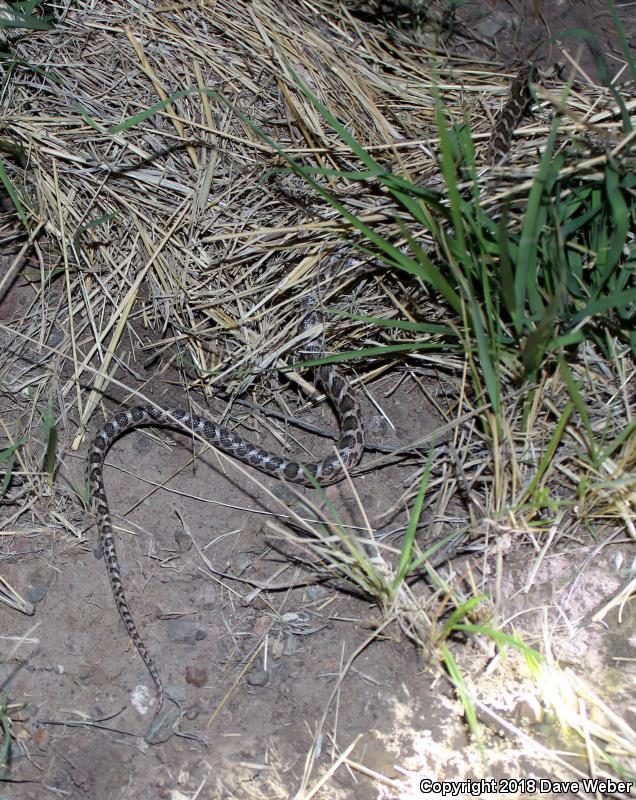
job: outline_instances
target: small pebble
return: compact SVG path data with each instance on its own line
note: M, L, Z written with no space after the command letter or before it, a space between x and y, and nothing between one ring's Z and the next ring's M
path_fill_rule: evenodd
M217 607L218 601L217 593L214 585L210 583L207 583L189 599L196 609L213 610Z
M167 635L169 640L178 644L184 644L195 645L197 641L204 640L207 636L206 631L195 621L184 619L174 619L169 621L167 628Z
M200 688L206 684L208 679L208 675L206 670L200 667L188 666L185 671L185 675L186 683L195 687Z
M33 583L26 594L27 600L34 605L44 599L49 589L49 583L39 582L41 583Z
M283 653L284 655L289 656L294 654L299 650L300 644L299 637L293 634L291 634L286 637Z
M63 331L57 326L53 326L47 341L47 345L52 348L57 347L63 339L64 335Z
M310 600L316 600L324 596L327 592L326 588L320 584L317 584L306 587L307 595Z
M254 669L248 674L246 679L248 684L252 686L265 686L269 682L270 674L268 671L264 670Z
M185 701L187 696L187 691L185 685L180 683L169 683L165 688L165 694L170 698L182 705Z
M174 724L180 717L180 710L175 706L171 704L169 708L165 709L150 723L144 739L147 744L153 745L163 743L169 740L174 732L173 728Z
M191 536L186 533L182 528L178 528L175 532L174 536L175 542L180 552L183 553L188 552L192 548L193 544Z
M245 571L251 567L255 559L247 553L238 553L230 560L230 572L234 575L238 576L242 575Z
M43 728L37 728L33 735L33 739L39 749L44 750L47 748L49 741L50 736L47 730Z
M190 721L197 719L199 717L203 710L199 703L195 703L188 707L184 712L184 718Z
M151 450L154 446L154 444L150 438L146 436L140 436L142 437L137 437L133 445L134 449L139 453L145 453Z
M13 761L25 757L26 753L23 745L16 741L12 739L10 742L9 753L9 761Z

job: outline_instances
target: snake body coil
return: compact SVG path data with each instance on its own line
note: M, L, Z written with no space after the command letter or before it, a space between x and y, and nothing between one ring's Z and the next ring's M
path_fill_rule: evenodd
M336 452L319 461L307 463L292 461L271 453L251 443L224 427L182 409L164 411L153 407L139 406L120 413L107 422L92 442L88 462L89 484L102 549L115 602L128 633L150 673L156 687L159 703L156 714L163 704L163 688L159 673L138 631L127 602L122 583L108 502L103 479L103 465L106 454L114 440L127 431L142 426L157 426L187 429L195 432L219 449L261 471L283 480L305 485L313 485L311 478L323 486L332 483L343 477L345 470L354 466L360 459L364 445L364 428L362 414L356 398L344 376L330 364L316 367L317 380L333 405L340 423L340 436Z
M511 86L509 99L498 116L488 144L488 162L492 165L501 164L509 157L511 141L513 134L528 110L533 100L529 84L532 74L532 67L523 67L517 75Z

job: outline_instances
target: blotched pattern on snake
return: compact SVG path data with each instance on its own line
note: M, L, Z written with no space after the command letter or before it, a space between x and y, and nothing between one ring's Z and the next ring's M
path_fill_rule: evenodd
M103 465L106 454L114 440L127 431L140 426L157 426L188 429L194 431L219 449L261 471L290 482L311 486L313 477L322 486L339 481L346 470L356 465L361 457L364 445L364 427L362 413L355 395L342 373L332 365L320 365L315 370L317 381L334 406L340 425L340 436L336 452L319 461L307 463L292 461L264 450L214 422L181 409L167 411L145 406L134 407L119 414L107 422L92 442L88 462L89 486L102 549L115 602L128 633L145 664L155 684L158 698L157 714L163 704L163 687L159 673L138 631L127 602L122 583L108 502L103 479ZM315 344L311 348L310 355L317 355Z
M489 141L487 151L488 162L492 165L500 164L508 159L512 137L515 130L528 110L533 100L529 84L533 74L533 68L529 66L521 68L511 86L509 99L498 116Z

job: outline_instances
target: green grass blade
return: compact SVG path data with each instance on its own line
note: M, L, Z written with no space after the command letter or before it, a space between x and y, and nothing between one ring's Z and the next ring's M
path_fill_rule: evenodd
M44 31L51 30L53 26L50 21L51 17L47 16L41 17L35 16L30 13L39 3L28 2L26 3L14 4L3 9L0 19L0 30L11 29L20 29Z
M530 659L535 663L542 663L546 661L543 655L533 648L527 645L517 637L485 626L466 623L458 623L453 626L453 630L476 634L484 635L493 640L500 649L507 647L512 647L521 653L526 659Z
M442 104L438 101L435 106L435 116L437 129L440 137L440 147L442 159L441 163L442 171L448 195L451 217L457 242L457 248L460 254L460 258L467 252L461 211L462 203L458 187L452 143L448 129Z
M530 297L531 305L535 305L535 311L540 311L540 297L537 290L536 280L539 267L537 261L537 249L538 237L543 225L542 203L548 184L553 183L555 175L558 176L558 166L553 166L551 160L555 142L561 118L557 115L553 121L544 152L541 158L538 171L531 188L524 216L519 245L517 267L515 278L515 308L517 312L518 334L520 334L523 317L519 312L525 307L527 297Z
M6 696L3 696L0 708L0 725L2 732L2 744L0 748L0 778L3 778L7 771L9 764L9 756L11 739L10 732L10 720L6 713Z
M498 271L502 297L504 305L515 328L519 333L522 329L523 309L519 309L516 304L514 273L510 256L509 241L509 223L508 208L504 207L502 216L497 226L497 240L499 251Z
M158 113L162 111L173 102L178 99L188 96L198 95L202 92L197 88L190 88L188 89L178 90L165 99L153 105L152 106L129 117L112 127L107 129L101 124L96 121L80 104L77 104L82 119L92 128L102 133L106 133L112 135L128 130L138 125ZM207 93L211 96L219 98L219 94L210 90Z
M118 217L116 213L106 213L84 225L83 225L78 229L73 237L73 243L76 250L79 253L81 249L82 239L83 235L88 232Z
M452 631L457 629L458 621L468 615L472 609L487 599L486 595L479 595L469 599L463 603L456 609L453 612L445 624L441 634L441 638L447 638Z
M558 289L538 323L527 337L521 351L521 359L524 366L526 380L533 380L544 361L546 354L553 346L553 335L555 328L558 308L560 304L560 293Z
M624 428L606 448L599 454L597 464L600 467L605 461L609 457L620 448L624 446L625 442L629 439L636 429L636 420L634 420L624 427Z
M366 150L347 130L321 101L310 90L293 68L287 58L283 53L279 53L296 86L322 117L338 134L360 161L370 169L378 169L382 172L384 170Z
M406 353L420 351L430 351L439 350L439 344L427 342L413 342L364 348L360 350L344 351L313 359L303 360L284 368L285 371L324 364L344 362L359 358L369 358L377 356L383 357L397 353ZM460 352L460 346L446 345L447 352Z
M294 172L304 178L320 196L328 202L346 220L377 248L377 252L370 251L367 247L358 247L362 251L382 258L391 266L420 278L442 293L447 300L455 307L459 302L456 294L447 280L423 251L417 251L418 259L414 260L367 225L341 203L319 183L313 179L307 170L293 159L275 142L267 134L234 108L235 113L253 130L288 162Z
M603 313L613 308L619 308L626 307L636 301L636 288L614 293L597 299L589 303L578 313L570 320L573 327L580 325L583 321L587 319Z
M469 728L481 752L485 757L485 748L479 732L479 728L474 704L471 699L461 672L449 648L445 644L440 651L450 677L457 691L464 710Z
M605 171L607 195L611 210L611 215L613 227L610 246L606 258L605 270L602 276L602 283L605 282L618 262L628 237L630 224L628 207L620 188L619 175L609 162Z
M406 320L397 320L354 313L331 307L320 307L323 313L340 317L373 325L375 327L383 327L388 329L405 330L417 333L429 333L445 337L450 337L455 338L458 334L452 327L433 323L413 322Z
M21 439L17 442L10 445L0 452L0 465L5 464L3 481L0 490L0 497L4 498L4 497L12 479L13 468L15 463L15 452L25 443Z
M427 562L433 556L464 531L455 531L437 540L418 555L413 558L410 565L410 571L414 572Z
M615 27L618 34L622 50L631 72L633 82L636 83L636 64L634 60L632 49L626 38L625 31L617 11L614 0L609 0L609 5Z
M500 383L491 354L490 342L485 332L482 321L482 311L475 298L471 296L469 300L470 315L473 333L476 338L480 369L483 376L490 401L495 415L499 417L501 410Z
M527 488L523 491L518 503L520 504L533 495L535 491L551 463L555 452L561 440L566 425L574 407L574 401L569 401L564 410L551 437L544 455L533 478Z
M444 295L457 312L459 308L459 301L454 290L428 256L420 248L417 254L421 270L413 269L413 260L405 260L404 255L371 229L367 227L318 183L313 179L310 169L303 167L296 162L262 130L241 114L242 119L278 152L291 165L293 169L312 185L315 190L382 252L390 257L394 266L422 277ZM408 211L428 229L432 227L431 217L411 197L412 184L394 176L387 177L387 173L314 94L295 72L285 57L281 55L297 87L306 98L367 168L371 172L384 180L386 186Z
M415 537L432 469L434 450L431 449L425 466L417 496L410 515L407 529L401 549L400 558L396 571L396 573L391 585L391 595L395 593L412 567L412 554Z
M561 354L558 359L559 371L564 382L568 390L568 393L580 416L587 434L591 457L594 463L596 461L597 453L594 434L585 401L576 383L569 367L564 357Z
M55 417L50 407L44 411L40 428L41 432L45 437L47 441L47 448L46 452L45 465L48 478L49 486L53 485L56 463L56 458L58 438L58 433L55 421Z
M7 172L3 159L0 156L0 179L10 198L22 223L27 231L30 231L30 228L27 216L25 210L18 193L13 184Z

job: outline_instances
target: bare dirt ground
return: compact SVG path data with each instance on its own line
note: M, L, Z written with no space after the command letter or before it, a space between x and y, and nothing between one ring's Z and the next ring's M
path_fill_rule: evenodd
M463 708L434 664L429 663L391 626L365 646L339 687L338 678L351 655L368 641L379 620L377 609L334 582L320 580L291 557L303 555L278 537L271 523L290 506L302 517L313 515L302 496L332 513L315 491L294 492L270 479L247 475L198 447L181 435L151 431L128 434L110 450L106 475L128 600L175 705L167 701L160 725L149 728L154 710L153 684L118 618L90 519L79 503L64 510L81 538L51 536L45 506L33 510L43 529L26 537L3 536L2 574L37 607L31 620L0 604L0 624L7 638L29 635L20 663L6 690L16 706L10 780L0 784L0 800L40 800L44 798L283 798L316 786L333 757L343 761L314 796L334 798L420 798L419 779L467 779L485 774L482 753L466 732ZM636 634L633 605L593 623L593 614L621 587L620 570L636 556L634 544L619 539L598 558L590 541L573 541L569 550L547 558L530 581L522 557L509 555L505 541L490 559L458 562L485 591L499 579L507 618L519 614L529 635L549 638L543 608L557 606L580 623L556 655L610 689L628 724L634 725L633 673L625 670ZM472 55L515 59L549 28L587 26L607 34L603 45L615 46L598 2L539 4L528 3L481 2L457 12L458 38L447 41L464 49L473 35ZM407 519L408 509L392 507L411 471L402 464L369 469L376 455L369 452L354 476L355 494L347 481L328 490L326 497L352 530L365 529L361 506L373 529L391 546L391 531ZM422 386L399 375L382 378L363 399L370 443L405 445L435 430L440 421ZM572 777L484 713L484 742L494 778ZM512 654L508 671L480 689L485 703L496 704L530 736L555 747L546 720L527 698L524 678ZM276 438L247 416L242 433L276 451L293 436L314 454L326 451L330 441L282 426ZM143 388L162 406L180 406L184 400L175 373L152 379ZM458 658L468 672L494 661L494 652L458 647ZM68 457L66 481L82 486L85 451ZM310 421L329 431L336 424L328 412L315 411ZM582 766L581 748L572 742L572 752L560 752L564 762ZM9 319L25 288L18 286L2 317ZM67 443L77 433L71 418L59 433ZM516 33L493 51L492 40L504 31ZM425 390L435 397L440 387L428 380ZM565 790L540 796L582 796ZM507 563L503 579L498 557Z
M167 701L158 726L150 724L155 704L153 685L115 610L101 556L91 533L78 543L44 534L14 541L17 552L4 562L4 575L13 585L30 587L26 598L38 603L28 662L11 682L11 694L26 703L19 728L25 743L14 745L13 780L6 797L27 799L58 795L81 798L191 797L199 786L203 797L289 797L298 789L312 747L318 764L362 738L347 768L336 771L324 795L332 798L416 797L419 778L466 780L483 774L483 764L463 725L463 709L438 672L392 627L365 647L330 703L344 664L380 623L377 608L293 563L294 554L269 526L276 513L313 516L291 490L265 478L261 482L286 504L281 508L260 485L208 453L198 453L194 468L191 441L174 433L128 434L111 449L106 474L128 598L169 692L183 711ZM571 620L584 620L621 585L616 564L593 558L590 546L581 542L568 553L548 558L529 588L525 558L507 557L502 595L508 616L522 615L524 630L542 636L542 608L558 604ZM401 465L365 471L354 479L358 501L346 483L328 489L328 498L346 524L365 530L358 503L386 542L407 511L399 509L380 524L409 470ZM604 630L590 623L575 631L566 646L559 636L558 658L580 669L582 661L613 685L614 699L631 697L630 678L611 664L630 653L624 643L636 624L629 610L619 626L614 612ZM418 386L403 383L399 394L390 378L372 392L388 418L383 421L365 401L369 442L403 444L433 431L437 417ZM527 676L513 664L480 686L484 701L540 740L550 731L527 690ZM554 778L554 766L520 745L513 735L484 714L484 736L493 778ZM475 650L473 645L458 654L468 673L492 660L494 653ZM486 588L497 573L495 556L471 563ZM15 613L1 608L4 630L17 633ZM81 482L84 466L81 456L69 468L68 479ZM156 389L166 407L178 400L172 389ZM334 424L329 414L315 417L314 422L327 429ZM413 392L422 411L417 421L412 418ZM611 552L627 554L634 548L623 544ZM81 509L69 509L81 529ZM580 567L581 578L573 585L571 575ZM317 745L314 735L327 713ZM310 787L319 780L314 769L308 782ZM300 490L315 503L315 492ZM627 706L626 721L635 715Z
M566 71L576 62L579 80L582 74L594 81L602 80L605 74L603 67L599 68L600 55L608 77L615 78L624 61L615 25L608 5L600 0L558 0L548 3L531 0L482 0L478 2L460 3L453 18L457 34L466 36L466 43L458 49L473 57L500 59L504 64L530 60L542 69L558 66ZM636 44L636 22L631 2L616 2L618 15L632 50ZM556 42L554 34L568 32Z
M141 435L130 435L112 449L106 478L117 521L119 550L130 600L170 694L185 708L180 729L207 742L207 751L199 741L174 737L159 747L149 747L141 739L149 723L148 701L154 702L152 683L117 617L100 554L89 548L44 538L29 541L30 558L25 554L10 570L16 582L25 584L47 587L37 615L46 614L46 622L33 634L39 642L15 687L29 697L29 706L39 719L80 721L79 712L104 721L105 730L43 725L31 763L24 758L22 773L38 772L38 785L20 787L24 797L41 796L42 783L69 792L70 796L133 797L152 790L165 797L180 784L185 792L205 778L207 790L234 792L234 796L281 796L282 787L292 790L344 659L370 635L377 612L367 604L322 583L288 590L254 592L257 586L302 584L309 577L267 544L267 522L277 505L259 486L229 466L226 472L210 454L199 457L193 470L191 444L181 437L172 445ZM386 640L373 643L357 661L337 730L349 743L362 731L379 730L369 743L365 764L384 773L401 750L398 744L392 755L378 732L415 722L430 727L429 700L422 693L421 663L414 648L388 634ZM400 467L357 478L359 498L373 520L385 513L393 495L383 485L400 483ZM416 433L399 398L384 406L394 427L390 441L406 440ZM344 485L328 492L339 513L360 525L352 492ZM336 781L346 796L369 796L369 780L344 772ZM294 507L290 491L264 478L264 483ZM423 433L433 425L433 415L424 413L418 427ZM373 421L368 435L377 440L387 437ZM131 699L141 686L140 714ZM210 573L198 549L222 575ZM80 481L83 464L78 458L76 478ZM330 751L333 745L326 737L321 747ZM406 720L395 718L399 708ZM321 424L334 425L329 416Z

